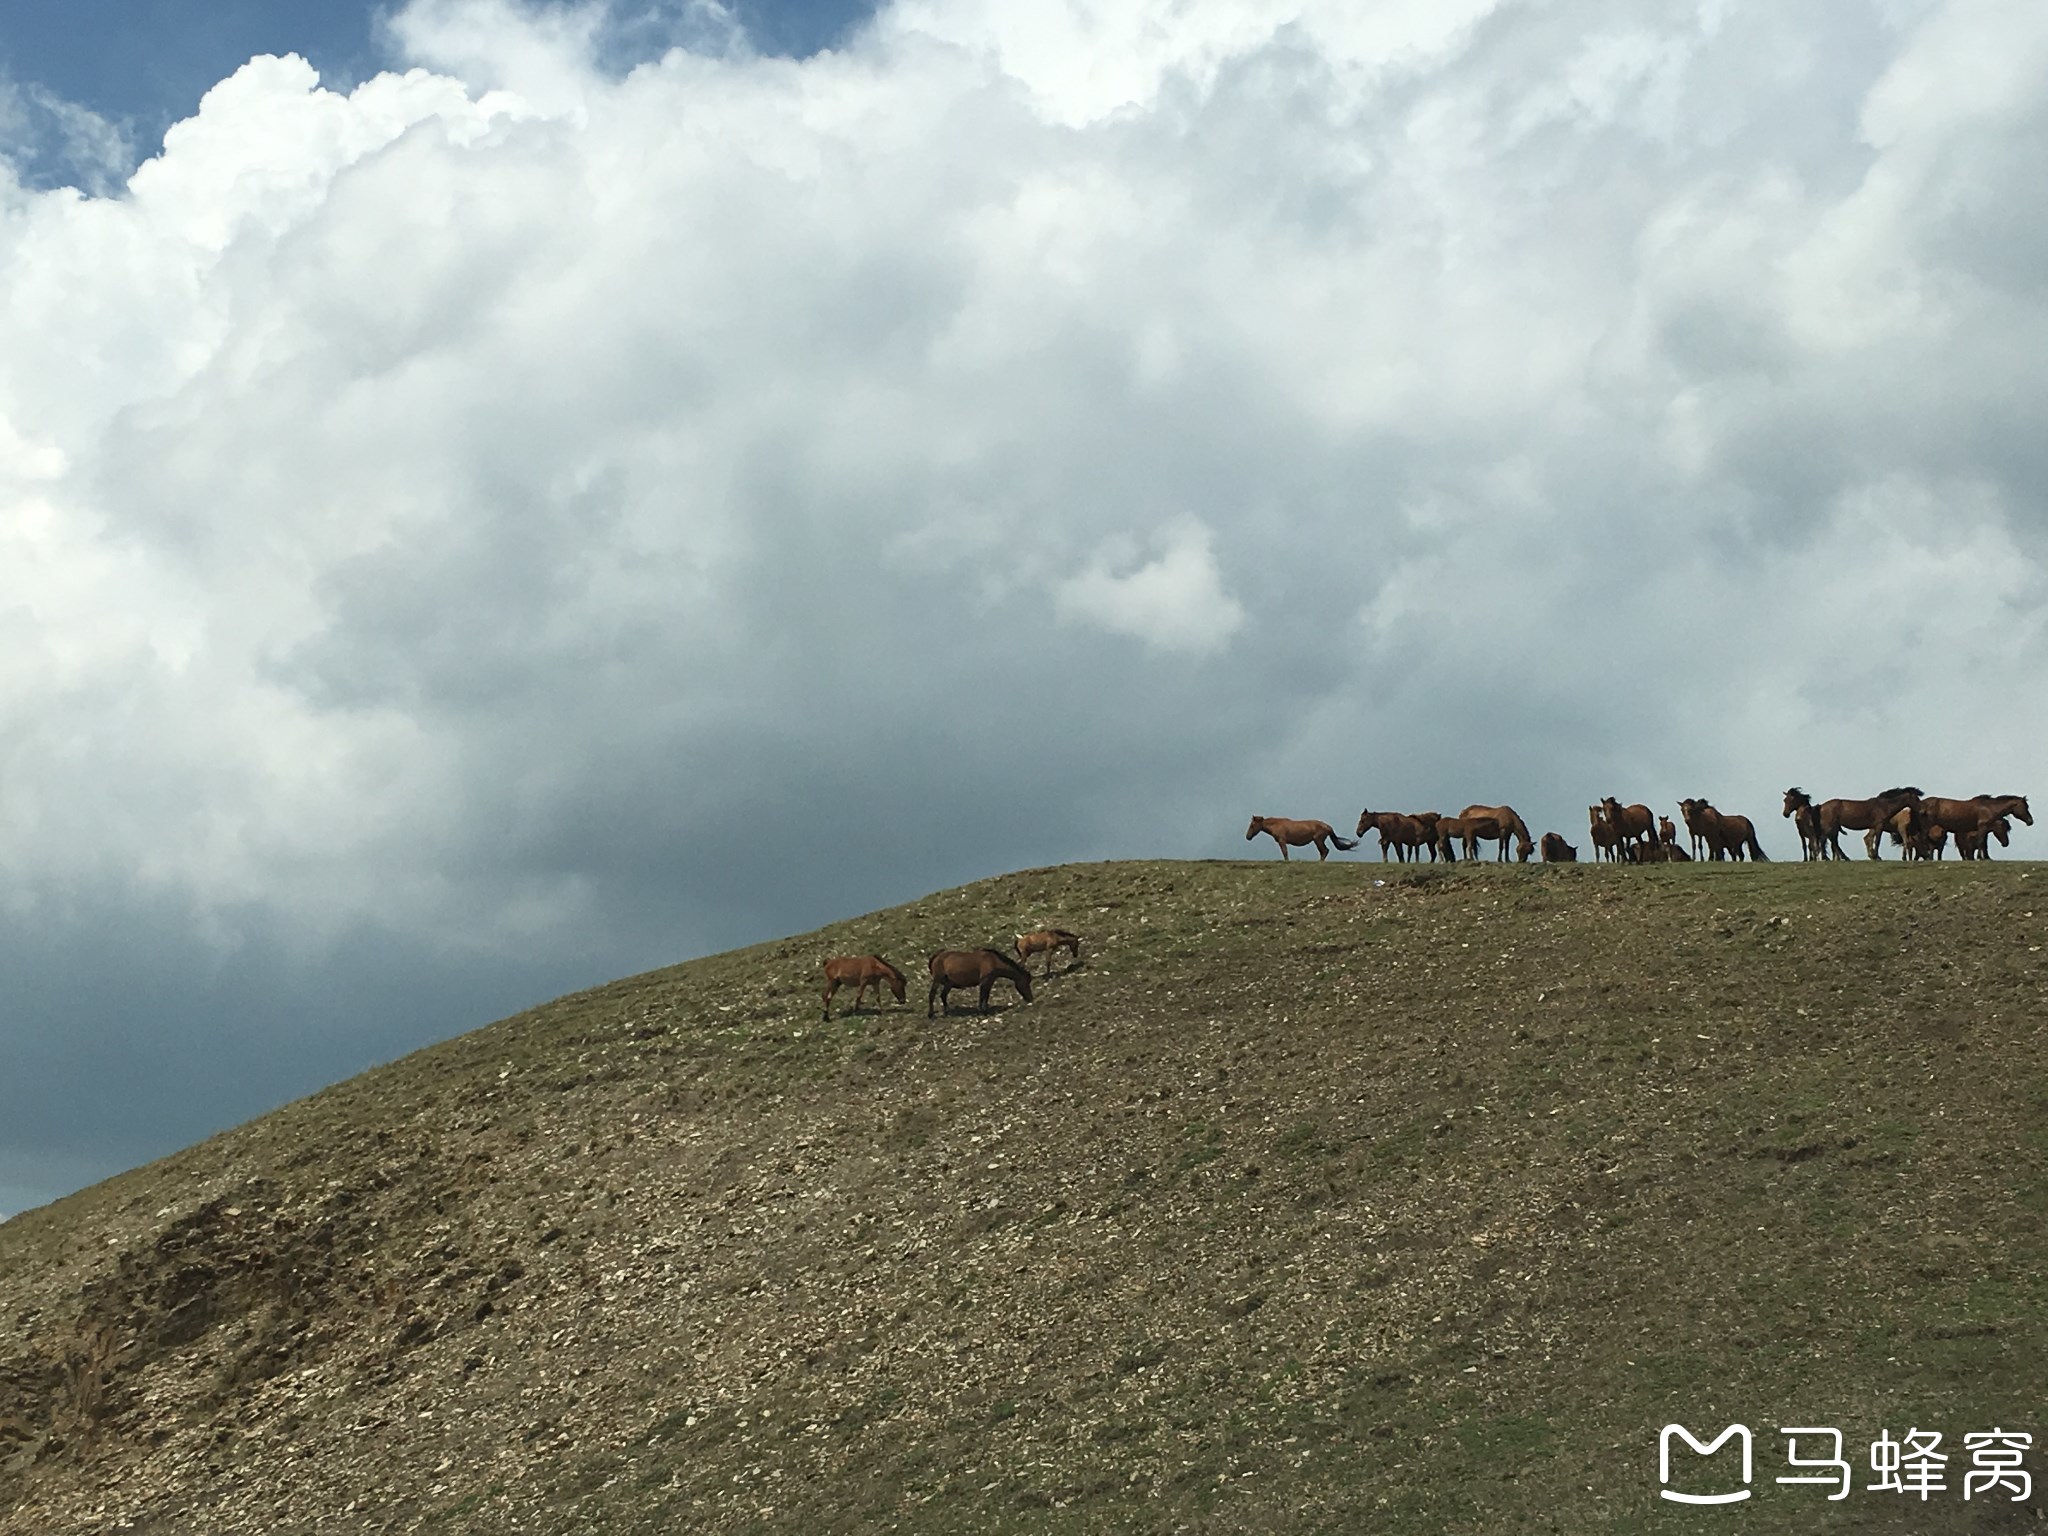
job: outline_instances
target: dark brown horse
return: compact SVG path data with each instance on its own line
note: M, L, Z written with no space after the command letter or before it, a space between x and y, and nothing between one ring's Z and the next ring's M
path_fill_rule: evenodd
M1640 803L1622 806L1616 797L1608 796L1601 803L1607 821L1616 835L1617 846L1630 841L1653 842L1655 835L1655 818L1648 807Z
M1847 858L1839 844L1842 830L1864 830L1867 856L1873 860L1881 857L1879 845L1882 833L1896 811L1906 804L1917 802L1922 798L1921 790L1911 786L1899 786L1867 800L1830 799L1815 806L1817 824L1824 850L1835 859Z
M1528 862L1534 850L1534 842L1525 823L1511 806L1472 805L1465 808L1460 814L1461 821L1490 820L1496 827L1496 832L1479 834L1481 838L1498 839L1497 862L1507 861L1508 840L1511 834L1516 840L1518 862Z
M2010 822L2003 818L1999 818L1975 830L1954 834L1959 856L1965 860L1989 860L1988 844L1994 835L2002 846L2009 846Z
M830 1019L829 1005L832 997L843 984L856 984L856 995L852 1007L856 1011L860 1008L865 990L872 984L876 988L878 1006L882 987L888 986L899 1003L906 1001L906 978L899 970L878 955L855 957L835 957L824 961L824 1018Z
M1966 801L1941 797L1923 797L1918 803L1922 814L1930 821L1957 833L1977 830L2002 817L2016 817L2028 826L2033 824L2026 796L2012 795L1998 796L1980 795Z
M1254 815L1245 836L1248 842L1262 832L1274 838L1285 860L1289 858L1288 847L1313 845L1318 849L1319 859L1327 859L1328 845L1332 843L1341 851L1348 851L1358 846L1354 840L1347 840L1336 834L1328 823L1317 820L1298 820Z
M1546 832L1540 839L1541 860L1545 862L1577 862L1577 849L1572 845L1568 844L1562 836L1554 832Z
M1418 823L1424 833L1424 844L1432 862L1437 860L1436 826L1442 819L1442 814L1435 811L1427 811L1413 814L1412 819Z
M1419 856L1422 850L1431 840L1423 822L1416 817L1398 813L1362 809L1356 831L1358 838L1362 840L1369 830L1378 832L1383 862L1390 848L1394 850L1398 859L1404 862L1412 856Z
M1010 981L1027 1004L1032 1000L1032 979L1027 968L1017 960L994 949L984 948L975 950L946 950L935 953L929 960L931 983L928 993L928 1018L933 1016L934 999L941 1008L949 1011L948 995L953 987L979 987L978 1012L987 1014L991 988L998 979Z
M1042 953L1046 956L1044 976L1050 978L1055 955L1063 949L1071 953L1070 969L1079 964L1081 957L1081 940L1079 936L1067 931L1055 928L1042 928L1015 936L1015 947L1021 960L1027 965L1032 955Z
M1817 809L1803 790L1793 787L1785 792L1782 815L1792 819L1800 839L1803 859L1809 861L1823 859L1828 856L1820 833Z
M1720 861L1724 855L1740 862L1746 855L1756 861L1765 862L1769 859L1758 843L1753 823L1748 817L1720 812L1704 799L1685 799L1680 802L1682 814L1690 831L1705 842L1713 860Z

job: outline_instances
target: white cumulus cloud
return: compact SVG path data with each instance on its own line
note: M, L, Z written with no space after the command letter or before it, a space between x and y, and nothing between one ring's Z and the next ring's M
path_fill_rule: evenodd
M1062 613L1117 633L1134 636L1157 650L1208 653L1219 650L1244 623L1244 608L1226 591L1208 530L1197 525L1177 528L1162 541L1164 548L1154 557L1119 575L1099 564L1059 584L1057 600Z
M2045 347L2048 10L1985 0L1803 8L1746 0L1348 5L1309 0L897 0L835 50L797 61L750 50L727 9L414 0L389 18L392 68L343 93L295 58L255 58L218 84L126 183L40 191L0 168L0 880L19 995L59 998L80 954L109 955L104 982L197 967L154 1006L199 1031L229 993L253 1032L327 1004L370 1018L373 974L403 972L443 999L499 973L587 980L1025 862L1227 849L1249 807L1342 820L1346 805L1512 800L1534 824L1574 827L1588 797L1697 795L1767 818L1786 784L1855 795L1904 779L1954 793L2021 788L2048 748L2039 712L2048 451L2037 365ZM186 1037L108 1002L105 1060ZM0 1086L0 1124L30 1124L67 1064ZM68 1038L56 1002L10 1013L16 1043Z

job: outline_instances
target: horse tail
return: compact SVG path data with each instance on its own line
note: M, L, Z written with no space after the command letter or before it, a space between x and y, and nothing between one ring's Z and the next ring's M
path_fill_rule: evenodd
M1334 845L1341 851L1347 851L1358 847L1357 840L1344 838L1332 831L1331 838Z
M1749 832L1748 839L1748 848L1750 856L1754 861L1769 862L1768 855L1762 850L1752 826Z

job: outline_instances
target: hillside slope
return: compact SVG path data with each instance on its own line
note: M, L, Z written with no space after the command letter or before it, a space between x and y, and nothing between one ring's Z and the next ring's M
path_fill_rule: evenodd
M1242 1531L1698 1530L1703 1514L1657 1501L1657 1427L1755 1427L1758 1489L1742 1531L2032 1529L2047 1502L1962 1502L1962 1434L2002 1426L2042 1438L2048 1129L2040 877L2027 865L1433 869L1336 862L1081 865L1002 877L786 941L692 962L564 999L377 1070L187 1151L0 1226L0 1532ZM1085 963L987 1017L924 1018L921 957L934 947L994 942L1043 919L1086 934ZM912 972L912 1004L819 1023L817 960L876 949ZM1917 1426L1947 1433L1949 1490L1928 1502L1864 1490L1868 1440ZM1849 1499L1787 1486L1781 1424L1840 1426L1859 1471Z

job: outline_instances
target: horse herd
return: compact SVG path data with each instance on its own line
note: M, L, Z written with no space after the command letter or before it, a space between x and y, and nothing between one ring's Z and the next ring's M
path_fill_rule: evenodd
M941 1011L949 1008L949 992L954 988L978 988L978 1011L986 1014L993 984L1002 979L1011 982L1025 1003L1032 1001L1032 978L1027 966L1032 955L1045 955L1044 977L1051 977L1054 958L1063 950L1070 954L1069 971L1081 962L1081 937L1059 928L1042 928L1015 936L1016 959L998 949L942 950L931 955L927 963L931 979L927 1003L928 1017L934 1017L934 1002ZM823 1017L829 1019L831 998L843 984L857 985L853 1007L857 1010L868 987L874 985L878 1005L883 986L889 987L898 1003L905 1002L907 981L903 973L881 956L870 955L854 957L834 957L824 961Z
M1886 835L1907 859L1940 859L1952 837L1961 859L1988 859L1990 841L2009 846L2012 818L2033 825L2026 796L1981 794L1966 800L1927 796L1915 786L1900 786L1868 800L1832 799L1818 803L1796 786L1785 793L1782 815L1794 821L1806 860L1842 859L1841 831L1864 831L1867 857L1879 860ZM1544 862L1577 862L1578 850L1555 831L1536 841L1512 806L1474 804L1452 817L1433 812L1360 811L1355 840L1342 837L1325 821L1253 816L1244 837L1271 836L1286 860L1290 847L1314 846L1325 860L1331 845L1348 852L1371 831L1379 835L1381 858L1455 860L1460 846L1468 860L1477 858L1479 843L1495 842L1497 861L1506 861L1511 839L1518 860L1526 863L1539 848ZM1634 863L1740 860L1767 861L1750 817L1720 811L1702 797L1678 802L1690 847L1681 846L1676 824L1640 803L1624 805L1610 795L1589 808L1589 837L1597 860Z
M1982 794L1966 799L1927 796L1913 786L1899 786L1867 800L1831 799L1817 803L1797 786L1786 791L1781 815L1794 822L1806 860L1844 859L1841 832L1862 830L1867 858L1879 859L1887 835L1907 860L1941 859L1951 838L1962 859L1988 859L1990 841L2009 846L2012 819L2034 824L2026 796ZM1554 831L1535 839L1512 806L1474 804L1455 815L1362 810L1352 840L1321 820L1252 816L1245 840L1272 836L1284 860L1292 847L1314 846L1324 860L1332 847L1349 852L1372 831L1379 836L1381 857L1454 861L1461 846L1466 860L1477 859L1480 843L1495 842L1497 861L1506 861L1511 840L1518 860L1526 863L1539 849L1543 862L1578 862L1578 849ZM1767 860L1750 817L1721 812L1703 798L1678 801L1691 850L1680 844L1677 825L1640 803L1624 805L1610 795L1588 809L1590 838L1597 860L1632 863ZM979 1012L986 1013L993 984L1007 979L1027 1004L1032 998L1031 956L1044 954L1047 978L1060 951L1071 954L1070 970L1081 962L1081 938L1061 928L1043 928L1014 936L1015 956L993 948L937 951L928 958L927 1016L947 1008L952 988L977 988ZM868 987L889 987L898 1003L905 1002L907 981L903 973L878 955L824 960L823 1016L841 985L856 985L854 1008L859 1009Z

